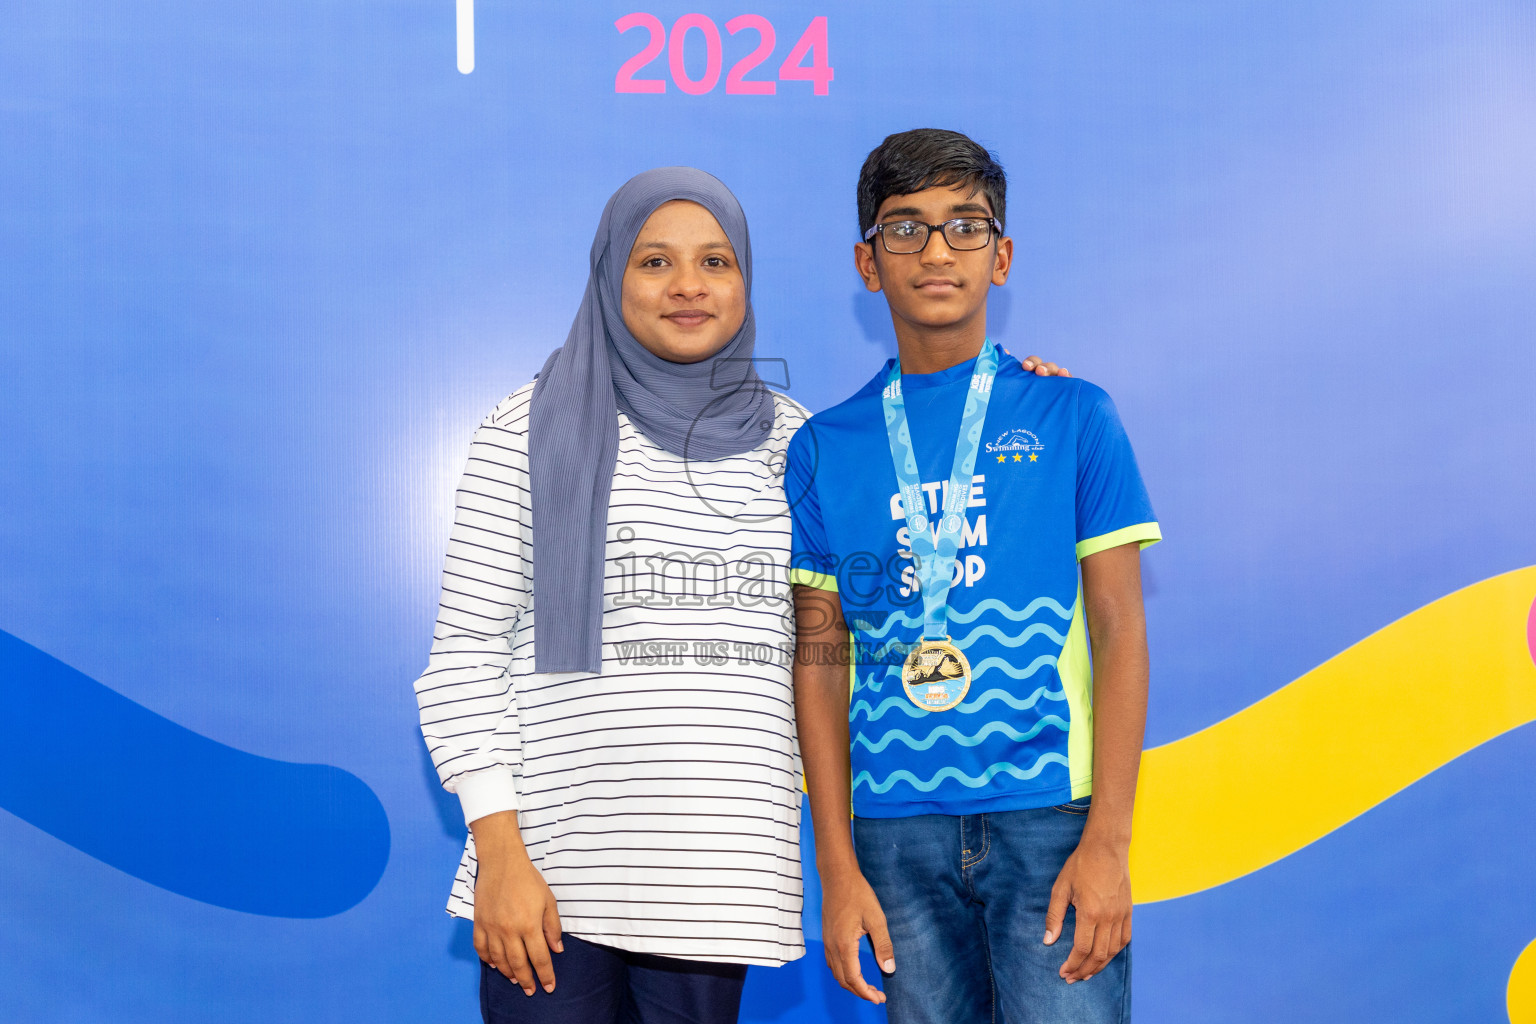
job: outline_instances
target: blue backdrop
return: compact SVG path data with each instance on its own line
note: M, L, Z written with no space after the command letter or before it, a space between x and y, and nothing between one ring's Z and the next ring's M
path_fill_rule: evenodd
M817 410L847 395L895 348L884 304L853 275L854 185L862 156L888 132L927 124L962 129L997 151L1008 169L1016 270L992 303L993 336L1064 363L1116 396L1168 538L1144 558L1154 671L1148 744L1169 742L1240 710L1399 616L1481 578L1536 563L1536 337L1536 8L1523 0L1170 2L605 3L291 0L210 4L9 0L0 11L0 685L0 1019L23 1021L415 1022L475 1020L475 960L467 928L442 912L464 831L455 800L440 791L417 732L411 682L426 660L453 488L474 424L561 343L580 298L592 228L611 190L646 166L695 163L737 190L755 233L760 354L787 359L791 395ZM1483 745L1297 854L1223 887L1137 909L1136 1011L1142 1021L1500 1021L1512 963L1536 933L1536 726ZM816 945L799 965L750 975L745 1020L884 1019L833 988ZM811 885L808 938L820 937Z

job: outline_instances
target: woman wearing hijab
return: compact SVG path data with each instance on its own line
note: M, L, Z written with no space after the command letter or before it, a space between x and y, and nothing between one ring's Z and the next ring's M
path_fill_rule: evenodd
M606 204L591 250L589 282L571 332L534 381L505 399L477 429L459 491L430 663L416 684L424 735L444 787L458 795L471 833L449 900L449 914L474 919L484 1019L489 1022L734 1022L747 964L779 965L802 956L799 832L801 790L790 673L793 629L787 577L790 531L781 473L789 438L807 414L796 403L767 389L753 369L752 261L745 216L730 190L702 170L674 167L644 172L623 185Z
M751 256L746 220L734 196L714 177L692 168L661 168L630 179L607 203L592 245L588 286L571 331L536 379L504 400L478 428L460 488L429 667L416 684L424 734L444 786L459 796L471 833L449 902L449 913L475 919L475 945L482 958L481 1008L487 1021L735 1021L747 964L778 965L802 956L799 836L800 782L794 738L784 575L790 536L779 468L803 410L765 387L752 368Z

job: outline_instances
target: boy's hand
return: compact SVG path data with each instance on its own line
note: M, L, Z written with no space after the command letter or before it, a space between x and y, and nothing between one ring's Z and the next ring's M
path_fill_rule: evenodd
M1048 362L1037 356L1032 355L1021 360L1021 366L1027 372L1032 371L1039 376L1051 376L1072 377L1070 371L1053 362Z
M874 1004L885 1003L884 993L863 980L859 964L860 941L866 933L870 936L876 961L884 973L893 973L895 969L893 950L884 915L877 898L862 874L855 869L840 877L823 877L823 902L822 913L825 954L830 968L841 987Z
M1058 973L1068 984L1089 978L1099 971L1131 941L1132 900L1128 866L1128 845L1097 841L1086 835L1064 865L1054 885L1046 917L1045 945L1053 945L1059 936L1068 904L1076 908L1075 932L1072 950Z
M534 993L536 983L550 993L556 982L549 950L563 953L562 930L554 896L537 868L531 863L518 833L516 811L494 813L472 823L479 866L475 886L473 944L481 959L516 982L529 997Z

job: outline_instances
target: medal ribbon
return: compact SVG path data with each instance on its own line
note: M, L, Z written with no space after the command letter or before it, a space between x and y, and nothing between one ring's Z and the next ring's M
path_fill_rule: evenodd
M948 598L982 430L999 359L995 345L988 338L978 355L965 400L952 468L938 523L933 525L928 517L926 498L920 482L904 406L899 359L892 367L881 397L891 453L923 597L924 615L923 641L947 639Z

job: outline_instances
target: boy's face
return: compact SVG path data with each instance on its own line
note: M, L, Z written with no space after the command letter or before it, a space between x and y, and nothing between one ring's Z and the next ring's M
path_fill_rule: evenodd
M885 250L879 234L855 247L856 266L869 291L883 291L895 318L923 331L961 326L984 312L989 286L1005 284L1011 263L1012 239L996 237L982 249L958 250L951 248L942 231L931 229L925 249L914 254L893 254ZM915 219L934 226L958 218L987 218L995 215L984 193L965 182L954 187L933 187L920 192L886 198L877 213L876 224Z

